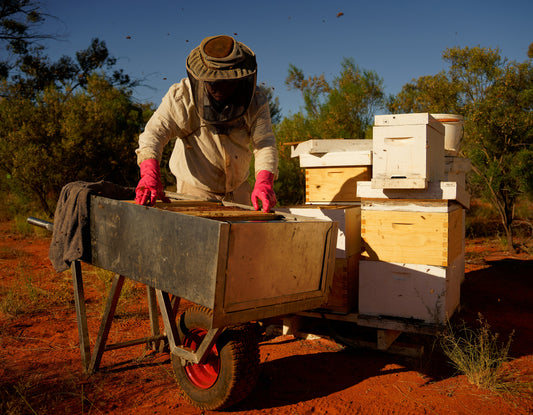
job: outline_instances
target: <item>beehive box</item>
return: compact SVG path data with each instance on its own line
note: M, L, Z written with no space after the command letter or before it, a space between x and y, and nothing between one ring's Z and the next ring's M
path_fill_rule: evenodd
M335 257L338 258L347 258L356 254L359 255L361 251L361 205L348 205L344 206L330 205L299 205L297 206L277 208L276 212L286 213L321 220L337 222L338 226L338 230Z
M291 149L291 157L299 157L300 167L305 168L306 192L306 204L341 204L358 202L357 191L357 181L371 180L372 170L372 140L313 139L298 144Z
M320 168L307 168L305 172L306 186L306 203L311 204L335 204L352 203L360 201L357 195L357 182L370 180L371 176L371 166L362 166L360 167L342 167Z
M347 314L357 309L358 292L359 282L358 276L359 274L359 261L360 255L356 254L346 258L336 258L335 263L335 268L332 283L328 294L327 301L320 308L339 313Z
M299 157L300 167L304 168L315 167L363 166L372 165L372 151L373 145L372 140L346 139L312 139L294 145L291 149L291 157Z
M373 128L373 160L372 187L388 189L426 189L429 181L441 181L445 180L444 169L444 126L428 113L414 114L384 115L375 116L375 124Z
M429 182L427 189L377 189L373 188L371 182L358 182L357 187L357 196L362 199L389 199L412 200L437 200L456 201L466 208L469 208L471 197L464 185L461 185L460 182L454 181ZM450 173L451 178L455 173Z
M367 315L385 317L396 317L420 320L426 323L435 324L441 324L451 317L458 306L460 301L460 287L464 272L464 256L458 256L453 262L446 267L442 267L431 265L411 264L361 260L359 267L359 302L358 307L360 315Z
M338 223L338 229L336 250L335 269L327 302L320 307L336 312L348 313L356 308L358 284L358 265L361 249L361 209L360 205L336 206L301 205L297 206L281 208L277 211L315 219L332 221Z
M459 256L464 255L464 211L458 203L443 200L427 201L410 200L362 199L361 220L362 256L368 260L429 265L447 267Z

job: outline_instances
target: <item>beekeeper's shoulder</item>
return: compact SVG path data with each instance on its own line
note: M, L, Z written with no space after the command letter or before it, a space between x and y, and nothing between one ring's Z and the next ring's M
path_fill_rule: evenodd
M188 78L183 78L181 81L172 85L171 86L166 94L163 99L163 101L168 101L173 104L182 103L186 105L192 101L192 94L190 84Z

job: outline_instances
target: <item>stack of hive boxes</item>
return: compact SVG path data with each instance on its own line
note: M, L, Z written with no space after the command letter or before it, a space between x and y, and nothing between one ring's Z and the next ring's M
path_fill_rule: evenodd
M459 304L461 283L464 276L464 231L465 209L469 203L469 196L465 189L465 173L470 167L469 160L458 157L455 148L445 148L446 125L429 114L376 115L373 131L373 167L372 180L358 183L358 195L361 199L361 231L363 252L359 268L359 315L408 318L430 323L441 323L451 316Z
M327 303L322 306L325 310L338 313L349 313L357 310L359 260L361 249L361 207L357 192L358 182L371 180L372 148L372 140L312 139L292 147L291 157L299 157L300 167L305 169L306 186L305 205L286 208L292 214L335 221L339 224L337 243L335 272Z

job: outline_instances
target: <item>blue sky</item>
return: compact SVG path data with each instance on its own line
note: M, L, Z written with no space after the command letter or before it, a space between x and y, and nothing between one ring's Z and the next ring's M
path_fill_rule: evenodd
M49 21L45 27L50 32L64 34L64 40L48 42L47 54L54 59L62 55L74 56L75 52L88 47L93 37L105 41L111 54L118 59L117 66L134 78L141 78L146 86L136 88L134 95L138 101L158 104L170 85L186 76L185 60L191 49L197 46L204 37L219 34L230 34L253 49L258 59L258 80L274 88L284 115L297 112L303 105L298 91L288 91L285 83L290 63L302 69L307 76L324 74L329 81L339 74L343 57L352 58L361 68L373 70L383 79L386 93L397 94L403 85L421 76L435 74L446 67L441 54L446 47L482 46L500 49L502 56L519 61L526 61L528 45L533 42L533 0L484 1L472 0L426 1L294 0L247 1L115 0L41 0L41 10L60 19Z

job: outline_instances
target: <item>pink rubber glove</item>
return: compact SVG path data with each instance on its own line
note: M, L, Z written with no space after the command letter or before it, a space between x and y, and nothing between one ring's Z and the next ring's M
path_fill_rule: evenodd
M146 159L140 165L140 172L141 178L136 188L136 196L135 200L136 204L153 206L158 198L164 202L169 204L170 200L164 194L161 178L159 163L156 159Z
M257 175L255 185L251 196L252 204L255 210L260 210L258 199L262 202L262 207L264 212L268 212L276 205L277 201L273 188L274 175L270 172L266 170L260 170Z

